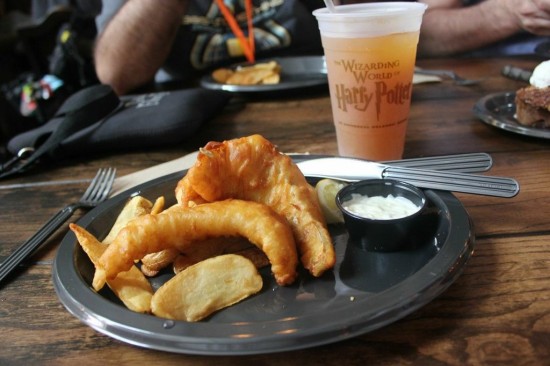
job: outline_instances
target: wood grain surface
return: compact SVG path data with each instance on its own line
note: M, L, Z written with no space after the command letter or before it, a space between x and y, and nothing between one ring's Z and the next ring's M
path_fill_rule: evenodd
M464 77L484 79L479 85L467 87L454 85L450 82L415 85L405 152L405 158L458 153L485 152L492 154L494 165L490 174L517 178L521 186L520 195L510 199L457 194L474 222L476 237L475 251L458 280L445 292L427 305L403 319L378 330L345 341L298 351L252 356L220 357L182 355L138 348L108 337L83 324L66 310L57 298L51 279L52 262L60 241L67 232L67 224L59 229L15 274L0 290L1 365L78 365L145 364L180 365L431 365L550 365L550 141L513 134L482 123L472 113L473 106L478 99L490 93L516 90L525 84L501 77L500 70L508 64L532 69L541 59L533 58L500 59L435 59L418 61L421 68L452 69ZM282 151L336 154L336 143L327 89L285 95L235 99L215 118L204 125L193 139L178 146L168 146L150 150L89 156L65 160L16 178L0 182L0 261L31 235L65 204L78 199L99 167L114 166L122 176L181 156L196 150L210 140L223 140L258 133L277 144ZM75 221L84 213L78 212L71 220Z

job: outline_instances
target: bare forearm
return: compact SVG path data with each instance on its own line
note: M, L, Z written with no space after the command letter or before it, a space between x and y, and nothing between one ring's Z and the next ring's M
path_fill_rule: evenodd
M514 14L510 10L507 3L496 0L487 0L478 5L469 7L441 8L437 6L438 0L426 0L429 6L432 1L434 5L429 7L424 17L419 46L419 56L438 56L464 52L479 48L508 37L516 33L521 29Z
M187 0L128 0L108 25L97 41L95 51L95 66L98 77L102 83L111 85L118 94L123 94L153 79L156 72L160 67L169 53L176 33L187 4Z

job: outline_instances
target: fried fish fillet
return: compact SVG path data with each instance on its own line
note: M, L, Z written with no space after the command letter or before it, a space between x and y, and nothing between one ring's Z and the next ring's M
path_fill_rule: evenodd
M297 275L296 269L298 262L296 246L292 232L286 220L267 206L259 203L231 199L190 207L176 207L156 215L146 215L132 220L119 234L100 257L97 264L92 286L97 290L101 289L107 280L115 279L118 273L129 270L136 260L143 258L146 254L158 252L170 248L176 248L181 251L209 238L224 236L243 236L263 251L269 259L274 277L279 285L287 285L292 283Z
M260 135L251 136L222 142L209 142L199 153L195 164L179 182L176 188L176 199L183 206L234 198L264 203L286 218L292 229L303 266L314 276L318 276L335 265L335 254L333 244L314 189L309 185L301 172L290 157L280 153L274 145Z

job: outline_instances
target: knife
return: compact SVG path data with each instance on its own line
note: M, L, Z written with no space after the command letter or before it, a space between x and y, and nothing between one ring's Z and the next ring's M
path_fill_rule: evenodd
M481 172L488 171L492 166L492 157L486 153L467 153L463 154L458 154L434 156L387 161L379 162L385 165L424 169L441 171L446 170L455 172L468 173Z
M327 157L302 161L297 163L298 167L306 177L319 178L329 178L349 182L375 178L380 179L394 179L406 182L421 188L441 190L509 198L519 194L519 185L517 181L511 178L496 177L453 172L401 167L382 164L354 158L334 157Z
M513 80L517 80L527 82L529 82L532 74L532 72L527 70L521 69L521 68L509 65L505 65L501 71L502 75Z

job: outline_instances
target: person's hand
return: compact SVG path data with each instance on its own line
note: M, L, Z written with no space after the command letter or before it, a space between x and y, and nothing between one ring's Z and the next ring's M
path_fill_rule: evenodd
M507 1L508 8L515 13L518 22L521 28L531 33L538 35L550 35L550 0L514 0L510 1Z

